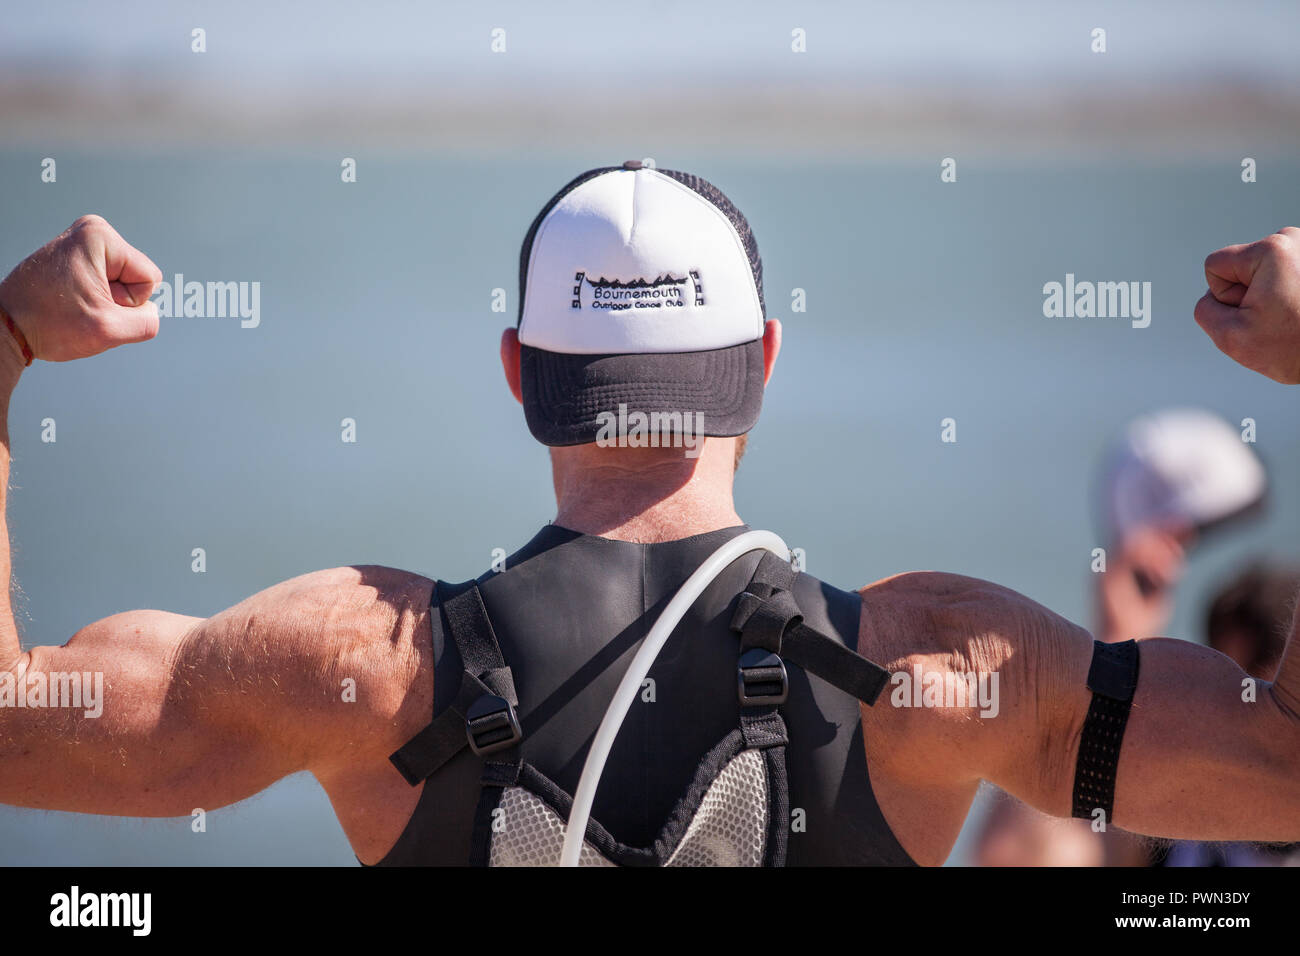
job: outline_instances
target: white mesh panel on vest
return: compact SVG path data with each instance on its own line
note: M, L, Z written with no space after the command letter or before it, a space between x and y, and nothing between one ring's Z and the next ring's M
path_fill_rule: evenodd
M745 750L731 760L710 786L683 839L666 864L670 866L738 866L757 867L762 865L766 838L768 807L767 781L763 753L758 750Z
M757 750L745 750L732 759L710 785L681 842L668 861L667 866L762 866L765 847L768 813L767 781L763 754ZM504 822L504 829L493 833L489 866L553 866L559 864L564 838L564 822L541 799L521 787L506 788L497 807L505 812L495 816ZM580 866L611 866L616 865L585 841L580 856Z
M493 832L489 860L489 867L520 866L557 866L560 860L564 836L564 822L541 799L521 787L506 788L497 807L505 813L494 813L494 818L502 822L503 829L499 832ZM579 866L615 866L584 840Z

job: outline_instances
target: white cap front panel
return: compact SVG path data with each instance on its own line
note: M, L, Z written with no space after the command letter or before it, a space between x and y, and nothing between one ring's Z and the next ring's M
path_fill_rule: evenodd
M684 184L652 169L618 169L595 177L572 190L546 216L535 235L526 277L526 295L519 330L520 342L539 349L570 354L629 354L683 352L717 349L753 341L763 335L763 318L758 294L741 239L723 212Z

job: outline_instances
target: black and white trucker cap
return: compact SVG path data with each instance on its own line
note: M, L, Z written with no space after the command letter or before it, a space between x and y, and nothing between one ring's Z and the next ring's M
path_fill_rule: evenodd
M619 406L646 414L693 413L701 435L720 437L742 435L756 423L761 406L764 381L762 268L756 243L742 214L715 186L695 176L631 162L587 171L570 182L547 203L530 226L521 250L519 334L523 401L527 423L536 440L552 447L596 442L602 413L619 414Z

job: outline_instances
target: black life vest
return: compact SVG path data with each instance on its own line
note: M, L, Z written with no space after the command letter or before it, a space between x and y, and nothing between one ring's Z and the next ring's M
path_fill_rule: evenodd
M738 700L739 724L699 758L695 773L651 843L633 846L619 841L594 817L585 828L581 865L679 866L683 865L784 866L791 820L786 755L789 736L782 712L790 694L789 662L856 700L872 705L890 677L884 669L853 652L841 641L807 625L794 596L797 571L774 555L764 552L743 592L736 598L729 624L738 641L734 682L716 690ZM468 861L475 865L556 865L573 798L523 755L524 733L514 675L502 652L477 580L455 585L437 582L435 594L444 632L453 639L461 667L456 695L428 726L390 758L411 785L423 783L468 748L480 762L479 792Z

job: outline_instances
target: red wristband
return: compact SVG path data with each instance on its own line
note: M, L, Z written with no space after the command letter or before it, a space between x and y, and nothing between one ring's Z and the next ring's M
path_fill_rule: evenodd
M0 316L18 344L24 357L26 366L30 366L34 359L34 355L23 333L9 314L0 305Z

